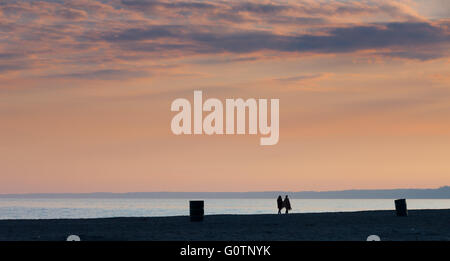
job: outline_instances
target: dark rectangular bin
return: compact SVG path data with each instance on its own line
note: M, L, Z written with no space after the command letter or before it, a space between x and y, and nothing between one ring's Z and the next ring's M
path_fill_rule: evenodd
M194 222L196 222L203 221L204 213L204 201L196 200L198 201L190 201L190 220Z
M398 199L396 200L395 201L396 215L399 216L408 216L407 208L406 199Z

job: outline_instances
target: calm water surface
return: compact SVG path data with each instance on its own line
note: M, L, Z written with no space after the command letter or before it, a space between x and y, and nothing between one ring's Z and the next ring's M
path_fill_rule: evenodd
M65 218L82 218L148 216L173 216L189 214L189 199L72 199L68 198L60 199L8 199L2 198L0 202L0 219L32 219ZM392 199L290 199L294 213L323 212L373 210L387 210L394 209L394 203ZM256 214L277 213L276 204L276 199L205 199L205 214ZM450 199L408 199L407 204L409 209L439 209L450 208Z

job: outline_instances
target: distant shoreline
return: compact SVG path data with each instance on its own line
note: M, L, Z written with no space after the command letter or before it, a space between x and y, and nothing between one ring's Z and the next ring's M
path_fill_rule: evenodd
M439 210L409 210L409 217L396 217L393 210L379 211L369 211L291 214L285 215L268 214L248 215L207 215L203 222L190 222L188 216L156 217L130 217L86 219L52 219L30 220L0 220L0 241L19 241L23 240L38 241L63 241L70 235L74 234L80 236L81 240L88 241L111 240L115 241L130 240L183 240L187 241L210 240L228 240L232 241L247 240L349 240L364 241L370 235L378 235L383 241L398 240L450 240L450 227L448 223L450 219L450 208Z
M279 195L288 195L292 198L303 199L395 199L399 198L420 199L450 199L450 186L445 186L435 189L389 189L367 190L353 190L331 191L301 191L297 192L283 191L242 192L139 192L117 193L104 192L86 193L39 193L17 194L0 194L0 199L3 198L187 198L201 198L205 199L220 198L275 198Z

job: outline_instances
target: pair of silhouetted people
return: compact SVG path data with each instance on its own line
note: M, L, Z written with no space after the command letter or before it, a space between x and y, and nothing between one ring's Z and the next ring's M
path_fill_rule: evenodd
M285 197L284 202L281 196L280 194L278 198L277 197L278 214L281 214L281 210L284 208L286 209L285 212L287 215L289 211L289 210L293 209L291 207L290 201L287 195Z

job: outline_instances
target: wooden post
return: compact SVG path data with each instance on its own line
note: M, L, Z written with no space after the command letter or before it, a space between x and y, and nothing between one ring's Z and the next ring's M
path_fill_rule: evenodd
M190 201L190 221L195 222L203 221L204 211L204 201Z
M407 208L406 199L398 199L396 200L395 201L396 215L399 216L408 216Z

